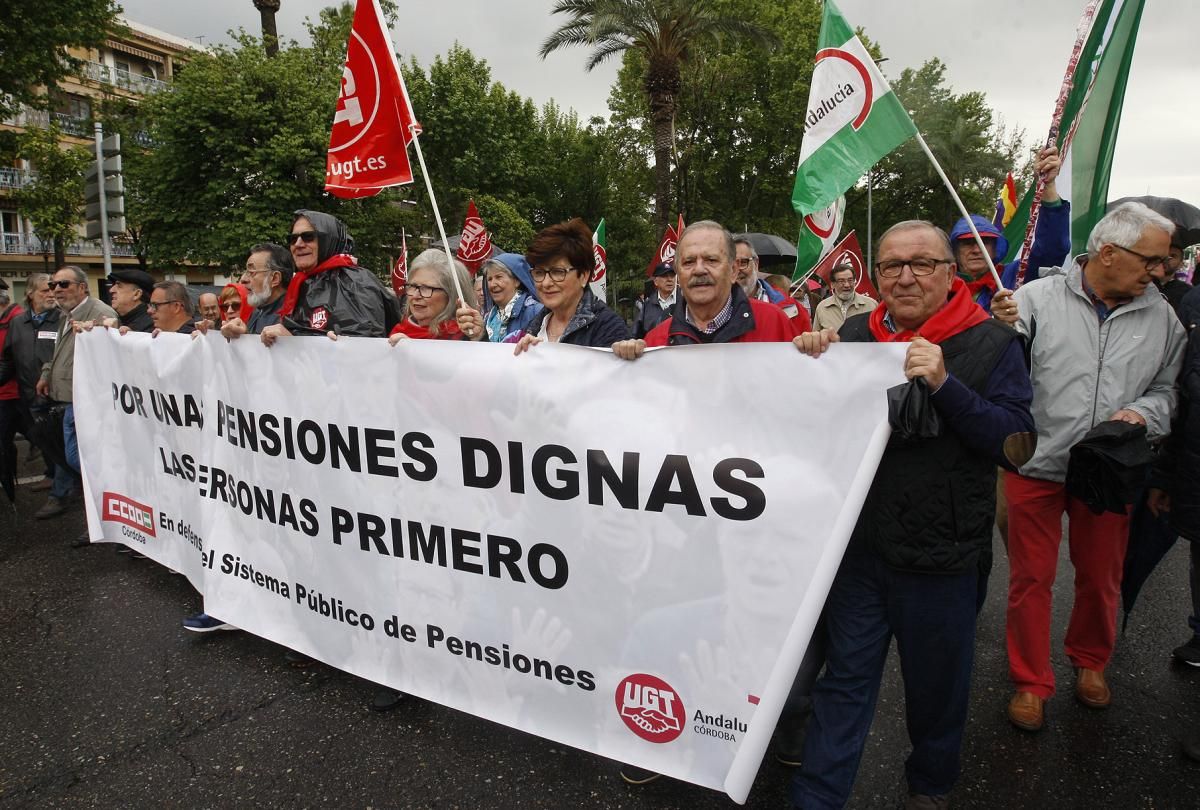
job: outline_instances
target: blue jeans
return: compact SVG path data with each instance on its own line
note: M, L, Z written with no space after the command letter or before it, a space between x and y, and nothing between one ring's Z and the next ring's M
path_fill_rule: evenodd
M849 799L874 713L884 666L892 637L896 637L904 683L907 729L913 748L905 767L910 792L937 796L949 793L958 776L973 660L978 569L959 575L916 574L892 570L874 555L850 552L843 561L824 609L828 641L826 669L813 691L814 712L808 728L802 769L792 784L792 799L799 808L843 808Z
M54 475L50 492L51 496L61 499L69 497L78 490L81 484L77 436L75 428L73 405L69 405L64 409L63 422L63 432L65 455L69 466L59 465L54 465Z
M81 474L76 429L73 408L73 404L67 406L64 413L63 423L65 454L68 464L77 475Z

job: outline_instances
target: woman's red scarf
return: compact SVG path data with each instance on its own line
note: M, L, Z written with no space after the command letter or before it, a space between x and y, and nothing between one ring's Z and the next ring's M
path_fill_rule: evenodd
M433 334L428 328L418 324L410 318L406 317L392 329L391 334L403 334L413 339L463 340L464 336L456 320L447 320L440 324L438 334Z
M288 287L283 305L280 311L280 317L290 316L297 304L301 287L310 278L330 270L341 267L356 266L356 261L354 257L348 254L336 254L308 271L299 271L294 274Z
M891 332L883 322L887 312L886 303L881 303L869 315L869 330L878 342L898 342L909 341L918 336L936 344L988 320L988 316L981 307L976 304L967 284L960 278L955 277L946 304L929 318L916 331L906 330Z
M221 297L224 298L224 291L232 288L237 292L240 304L239 314L238 317L244 322L248 322L254 308L249 302L248 297L249 290L246 286L239 283L230 283L223 288ZM224 309L222 308L221 313L224 318Z

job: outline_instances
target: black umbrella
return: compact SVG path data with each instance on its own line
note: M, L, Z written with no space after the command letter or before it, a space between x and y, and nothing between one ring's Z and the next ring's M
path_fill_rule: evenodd
M1128 546L1124 562L1121 590L1124 618L1122 630L1124 631L1140 590L1156 566L1176 542L1177 534L1171 529L1167 513L1162 513L1155 518L1142 497L1135 506L1131 517Z
M1106 211L1112 211L1115 207L1128 202L1139 202L1168 218L1175 224L1183 246L1200 243L1200 208L1177 199L1152 196L1143 196L1139 197L1125 197L1109 203Z
M792 243L782 237L763 233L744 233L739 237L747 239L759 258L760 267L788 264L794 265L797 258L796 248Z

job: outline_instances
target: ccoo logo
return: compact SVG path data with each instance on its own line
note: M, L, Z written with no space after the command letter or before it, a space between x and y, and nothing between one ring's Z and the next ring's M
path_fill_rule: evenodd
M145 533L152 537L156 536L153 514L151 507L114 492L103 492L103 520L118 522Z
M625 725L637 736L652 743L667 743L673 741L681 734L686 713L681 699L673 688L660 678L643 673L626 676L617 686L615 697L616 708Z

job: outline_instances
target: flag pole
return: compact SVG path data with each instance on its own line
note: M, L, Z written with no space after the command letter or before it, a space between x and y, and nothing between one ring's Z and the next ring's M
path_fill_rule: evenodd
M965 219L987 263L990 272L997 285L997 291L1006 289L1001 280L990 253L984 244L975 224L956 191L918 129L916 133L916 139L927 156Z
M446 253L449 264L451 277L453 281L458 301L465 303L465 299L458 275L454 267L455 256L451 253L436 198L425 162L417 133L414 132L412 142L415 147L422 174L431 202L435 221L442 245Z

